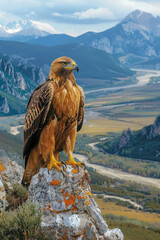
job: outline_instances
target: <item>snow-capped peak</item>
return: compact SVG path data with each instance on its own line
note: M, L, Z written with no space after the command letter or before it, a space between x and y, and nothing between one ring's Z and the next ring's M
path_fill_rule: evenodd
M31 24L36 28L42 31L45 31L51 34L57 33L56 32L56 31L50 24L42 22L30 20Z
M15 22L8 23L8 24L3 26L3 25L0 24L1 33L0 35L3 37L9 36L14 36L18 34L18 35L27 36L25 35L32 36L30 35L37 36L47 36L47 35L56 33L56 31L50 24L33 20L22 20L18 22L13 21Z
M4 30L9 34L14 34L22 30L22 28L19 23L17 23L14 25L12 26L14 27L4 26Z

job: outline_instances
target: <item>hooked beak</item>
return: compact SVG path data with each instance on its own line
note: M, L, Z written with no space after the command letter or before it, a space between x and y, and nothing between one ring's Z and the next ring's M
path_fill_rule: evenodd
M79 68L77 64L74 66L74 70L78 70L76 71L79 72Z
M77 70L78 73L79 69L79 68L77 64L73 61L72 64L73 70Z

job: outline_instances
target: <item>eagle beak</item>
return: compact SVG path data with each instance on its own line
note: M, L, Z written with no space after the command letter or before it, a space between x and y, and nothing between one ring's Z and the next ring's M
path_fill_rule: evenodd
M76 69L78 73L79 72L79 68L77 64L76 65L74 69L75 71Z
M78 73L79 69L78 65L74 62L72 62L73 70L77 70Z

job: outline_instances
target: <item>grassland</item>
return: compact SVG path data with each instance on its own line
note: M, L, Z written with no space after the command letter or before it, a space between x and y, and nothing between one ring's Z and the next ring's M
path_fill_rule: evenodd
M111 132L120 132L129 127L132 130L137 130L143 127L152 123L157 115L159 115L159 111L160 99L159 95L160 87L160 83L155 85L147 86L129 89L122 90L118 92L110 93L106 94L102 97L100 97L93 101L89 101L86 105L86 123L83 128L81 133L85 133L94 136L94 135L110 133Z
M124 237L125 240L154 240L159 239L160 235L160 233L156 230L157 231L150 229L146 229L145 227L139 226L133 224L127 223L123 223L115 221L108 221L109 227L112 228L120 228L123 233Z
M99 206L103 214L104 215L108 214L112 214L118 216L124 216L128 218L129 219L133 219L147 223L151 224L155 223L159 224L159 228L160 226L160 214L151 213L147 212L143 212L139 210L132 209L122 206L120 206L113 202L105 202L103 199L99 198L96 197L95 199Z
M159 239L160 235L160 214L149 213L140 211L117 205L113 202L106 202L102 199L96 197L95 199L98 204L107 223L110 229L111 228L120 228L124 235L124 239L129 240L152 240Z
M107 116L103 118L98 117L100 118L96 119L87 119L87 121L82 130L81 129L81 134L86 134L92 137L96 135L105 135L109 133L118 132L120 133L121 132L125 129L130 128L133 130L138 130L147 125L152 124L155 119L155 117L148 117L142 118L144 117L128 118L118 118L117 116L117 120L115 119L107 118Z

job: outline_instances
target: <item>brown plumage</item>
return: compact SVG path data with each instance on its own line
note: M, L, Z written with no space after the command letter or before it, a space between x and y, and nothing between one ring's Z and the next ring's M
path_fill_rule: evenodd
M24 145L23 154L25 161L25 170L22 182L25 186L29 184L33 175L35 175L45 163L50 170L53 166L54 167L61 171L60 167L62 164L59 160L59 153L64 150L69 156L69 160L65 163L82 166L80 163L75 162L72 155L74 148L76 138L76 134L82 127L84 115L84 94L82 88L77 85L73 74L73 70L78 70L78 66L71 58L65 57L61 57L53 61L47 81L36 88L32 94L28 103L24 126Z

